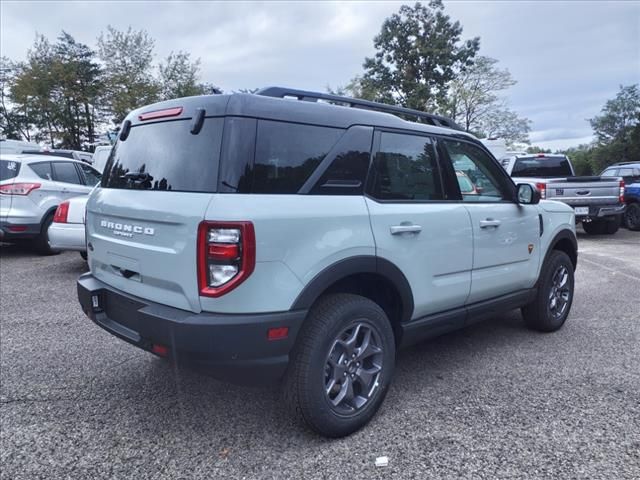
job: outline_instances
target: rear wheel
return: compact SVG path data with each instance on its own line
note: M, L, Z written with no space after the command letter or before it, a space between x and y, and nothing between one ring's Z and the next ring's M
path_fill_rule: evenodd
M385 312L375 303L364 297L348 294L337 294L324 297L312 308L298 339L284 383L285 399L295 416L317 433L330 437L341 437L351 434L369 422L383 402L391 381L395 362L395 341L392 329Z
M598 219L595 219L588 222L583 220L582 225L585 232L590 235L602 235L605 231L605 226L604 222Z
M631 203L627 205L624 217L625 222L626 226L629 230L636 231L640 231L640 203Z
M606 234L614 234L618 231L621 224L622 216L620 215L617 215L609 217L604 221L605 225L604 229Z
M538 290L535 300L521 309L527 327L544 332L552 332L561 328L570 312L574 294L574 269L570 258L566 253L558 250L553 250L544 264L538 283Z
M34 247L37 252L42 255L52 255L60 253L60 251L52 249L49 242L48 230L53 220L53 213L50 213L45 219L42 223L41 230L40 234L34 239L33 244Z

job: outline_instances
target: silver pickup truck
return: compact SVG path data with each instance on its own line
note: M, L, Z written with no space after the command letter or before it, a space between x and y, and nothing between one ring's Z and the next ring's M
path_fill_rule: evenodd
M575 176L573 166L567 156L558 154L525 154L502 157L499 161L516 183L528 183L537 187L541 194L542 199L561 201L573 207L577 222L581 221L585 232L589 234L613 234L618 230L624 210L624 183L621 178L592 176L584 177Z

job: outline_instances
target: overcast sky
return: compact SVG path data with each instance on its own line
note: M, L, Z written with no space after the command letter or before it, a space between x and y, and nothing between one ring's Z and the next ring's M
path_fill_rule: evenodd
M202 61L202 79L228 90L279 85L324 91L327 85L344 85L355 75L361 73L363 59L374 53L372 40L384 19L406 2L287 2L257 3L92 1L80 2L16 2L1 0L0 5L0 52L13 59L24 59L37 31L53 40L63 28L81 42L94 46L98 35L109 24L119 29L146 29L156 41L156 53L159 59L174 50L184 50ZM581 1L451 1L445 3L447 13L464 25L463 38L481 37L481 54L499 59L501 67L509 69L518 83L507 94L512 108L533 121L530 138L534 144L553 149L573 146L591 141L591 130L587 119L597 114L606 100L614 96L620 86L640 82L640 2Z

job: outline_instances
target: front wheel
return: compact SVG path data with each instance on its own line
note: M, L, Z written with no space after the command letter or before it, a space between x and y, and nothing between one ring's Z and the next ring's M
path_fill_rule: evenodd
M553 250L545 262L539 278L537 295L534 301L522 308L523 319L528 327L543 332L552 332L561 328L569 315L574 295L574 269L570 258L566 253L558 250Z
M625 222L626 226L629 230L636 231L640 231L640 203L631 203L627 205L624 217Z
M284 381L285 400L296 417L317 433L330 437L343 437L356 431L368 423L380 407L390 385L395 363L395 340L391 325L384 311L375 303L367 298L350 294L334 294L321 298L309 313L291 356L290 365Z

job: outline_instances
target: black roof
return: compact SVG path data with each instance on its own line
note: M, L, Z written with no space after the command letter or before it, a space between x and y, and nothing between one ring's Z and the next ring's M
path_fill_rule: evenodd
M326 126L346 129L353 125L364 125L417 131L429 133L460 136L477 141L475 137L463 131L452 121L442 117L408 109L359 100L318 93L275 87L263 90L266 94L248 94L240 93L186 97L157 103L140 108L130 113L126 118L134 125L142 123L139 118L140 114L178 107L182 107L182 112L167 119L190 118L194 116L197 109L204 109L206 116L241 116ZM414 116L422 115L421 119L432 124L412 122L402 119L397 115ZM315 101L309 101L295 96L299 92L314 96ZM316 101L325 99L330 96L341 105ZM293 93L294 99L282 98L281 92ZM451 126L443 126L445 122L449 122ZM351 102L354 106L349 106L346 102Z

